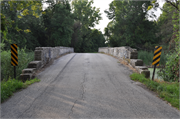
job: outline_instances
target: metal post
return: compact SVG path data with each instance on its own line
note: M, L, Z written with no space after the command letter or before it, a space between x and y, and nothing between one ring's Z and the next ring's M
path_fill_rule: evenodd
M16 78L16 66L14 66L14 78Z
M156 66L155 64L154 67L152 79L154 82L154 78Z

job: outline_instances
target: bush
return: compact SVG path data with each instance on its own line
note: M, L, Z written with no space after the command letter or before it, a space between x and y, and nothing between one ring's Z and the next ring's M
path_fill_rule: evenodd
M6 80L10 77L14 77L14 66L11 65L11 52L10 50L6 51L3 51L3 49L1 49L1 80L4 80L2 79ZM25 49L27 48L21 49L18 48L18 66L16 66L16 78L19 78L21 73L22 73L22 70L27 67L28 63L34 59L34 54L33 52L27 53L26 54Z
M167 55L167 61L165 67L166 68L164 68L158 72L158 74L162 79L163 77L164 81L173 82L178 81L179 77L179 57L177 53L175 52L172 53L172 52L168 54Z

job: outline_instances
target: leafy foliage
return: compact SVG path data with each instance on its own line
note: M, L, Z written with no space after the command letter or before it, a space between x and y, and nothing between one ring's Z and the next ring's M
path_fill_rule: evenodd
M10 50L6 51L1 48L1 80L6 80L10 78L8 77L14 77L14 73L11 72L14 72L14 68L11 64L11 54ZM16 75L18 79L20 75L21 74L23 69L25 69L30 61L33 61L34 57L34 53L33 52L31 53L25 53L25 48L23 49L19 49L18 47L18 66L16 66Z
M147 44L145 43L154 44L159 41L155 34L157 31L158 30L157 25L155 22L149 21L147 19L147 8L150 4L150 2L148 1L130 1L132 0L126 1L116 1L114 0L110 5L109 11L106 10L105 13L107 13L109 19L113 19L107 26L105 29L105 35L107 36L109 45L112 47L123 46L127 46L134 47L138 49L144 45L141 44Z
M91 30L95 25L99 23L99 19L100 21L102 19L99 12L100 12L99 8L95 9L97 8L90 6L93 4L93 0L87 1L89 0L76 0L72 1L72 6L74 17L75 22L74 27L74 33L72 39L73 44L71 45L75 48L75 52L90 52L92 48L90 47L96 47L96 45L97 44L93 44L93 41L91 36L92 30ZM75 33L77 34L79 35L75 35ZM100 46L98 43L97 45ZM103 38L102 41L104 40ZM99 40L101 40L100 38Z
M4 34L3 38L6 40L7 40L6 35L8 31L8 28L12 28L13 23L16 23L13 21L18 19L16 18L22 18L27 15L32 15L36 17L37 18L39 18L39 13L38 15L37 11L41 11L42 10L42 6L41 1L16 1L10 0L12 1L1 1L1 21L2 19L1 26L2 24L1 32L5 33ZM16 28L17 31L23 29L19 29L17 25L16 26L16 27L13 27L14 28Z
M2 8L1 6L2 17L4 14L4 16L2 24L3 25L6 27L2 29L3 34L4 33L1 37L2 41L6 44L5 49L9 50L9 45L14 43L18 44L18 47L23 48L26 44L28 49L35 48L38 44L36 38L31 35L31 31L33 31L33 30L29 28L34 25L34 24L38 22L40 14L42 8L40 7L42 6L41 1L2 1L1 4Z
M97 24L101 18L99 9L92 7L93 0L89 1L87 0L83 1L79 0L73 1L71 7L68 0L64 0L62 1L58 0L54 1L55 0L50 0L44 1L50 5L43 11L42 6L43 0L40 1L2 1L1 4L2 5L1 9L2 13L1 12L1 17L2 23L1 21L2 28L1 32L3 33L1 36L2 41L5 43L5 50L9 50L10 48L9 46L14 43L18 44L18 48L23 48L25 45L28 50L33 50L37 47L61 46L74 47L76 52L82 52L91 51L97 49L97 46L101 46L106 44L93 44L94 39L90 39L93 27ZM105 40L101 37L100 42ZM72 5L72 10L71 8Z
M172 39L173 31L173 21L172 23L173 17L172 19L173 13L177 10L169 4L167 3L166 2L163 6L163 10L162 13L158 19L158 26L160 29L160 31L156 34L159 35L161 38L161 43L165 49L163 49L167 51L169 49L169 50L174 48L175 46L175 44ZM169 45L169 48L168 47Z
M171 19L170 26L171 32L173 26L173 35L172 33L168 33L171 34L168 36L166 35L169 41L169 50L170 50L167 55L168 58L166 63L166 67L159 72L159 76L160 75L165 79L163 80L170 81L179 81L179 69L180 61L179 63L180 49L179 44L180 40L179 35L180 35L179 26L179 20L180 22L179 13L179 9L180 7L179 0L175 1L172 1L166 0L166 2L163 7L163 13L160 17L159 20L160 26L167 26L162 22L164 21L168 21L166 20ZM167 33L167 30L163 31L162 29L162 33L166 31Z
M172 52L168 54L167 55L167 60L165 68L164 68L158 72L159 77L160 76L166 81L172 82L180 80L179 79L179 58L178 54L174 53L176 52Z
M47 46L70 46L72 33L73 33L72 29L73 23L73 14L72 16L70 5L68 1L64 1L64 2L56 4L52 4L52 6L49 6L44 12L47 14L43 14L43 21L45 29L45 34L44 34L46 39L45 41Z

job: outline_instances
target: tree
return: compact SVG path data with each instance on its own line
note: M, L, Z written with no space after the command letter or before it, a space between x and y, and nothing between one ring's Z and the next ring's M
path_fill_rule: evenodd
M0 24L3 26L1 30L2 33L3 31L3 35L1 37L2 41L6 44L5 47L5 49L9 49L10 44L15 43L17 43L20 48L24 47L27 43L28 44L29 48L33 49L35 47L34 44L36 44L34 37L31 36L33 35L30 35L31 30L28 28L33 24L28 24L28 20L34 17L33 19L34 21L38 21L40 16L40 13L42 9L41 5L42 7L41 1L2 1L1 4L1 16L4 16L1 18L3 22Z
M102 19L99 12L100 12L99 7L97 10L96 7L95 7L90 6L93 4L93 0L90 1L86 0L75 0L73 1L72 2L72 8L74 16L75 24L79 24L79 27L77 29L73 29L75 30L74 32L78 33L78 40L76 36L76 40L74 39L72 39L73 44L75 44L75 48L74 46L76 52L85 52L85 47L89 41L87 40L90 40L89 37L91 33L91 28L92 28L96 25L94 24L98 24L99 20L101 20Z
M85 51L88 52L98 52L98 48L101 47L105 47L106 46L105 43L105 39L101 31L100 31L96 29L92 29L91 31L90 38L88 39L90 39L88 44L89 48Z
M170 42L171 43L174 42L175 46L175 47L170 50L167 55L168 60L167 61L165 67L159 73L159 75L163 77L165 81L180 81L179 78L179 67L180 63L179 59L180 55L180 49L179 44L180 40L179 33L180 35L179 27L179 23L180 19L179 17L180 7L179 0L172 1L168 0L164 0L167 2L163 5L169 7L163 7L163 10L162 8L164 15L163 13L161 18L160 16L160 20L167 20L166 16L164 19L163 17L167 15L165 15L166 12L170 12L173 11L172 20L173 29L173 33L170 40L169 45L169 49L171 46ZM156 6L153 5L158 3L157 2L156 0L153 0L148 8L148 10L158 7L158 5ZM162 26L164 26L163 24Z
M72 32L73 22L73 14L72 16L70 5L68 1L67 0L62 2L60 2L56 4L53 4L46 9L45 12L46 14L43 15L43 21L46 31L45 30L46 41L45 41L47 46L70 46L71 42L71 38L73 31Z
M161 45L163 45L165 51L166 49L167 51L168 46L172 46L168 48L171 49L169 48L173 49L175 45L176 44L172 43L171 38L173 34L173 24L172 20L174 19L172 19L173 13L177 10L169 4L167 3L166 3L164 4L162 9L163 9L162 13L158 19L157 21L158 25L158 26L160 29L158 33L158 34L161 38L160 37L161 41ZM171 44L171 45L169 44L170 42Z
M115 1L115 0L110 4L109 13L106 9L105 13L107 13L109 19L113 19L110 23L105 30L105 35L110 38L109 41L109 42L113 47L116 46L124 46L124 45L137 48L137 49L145 47L144 44L153 44L157 42L158 40L155 34L157 31L157 25L155 22L146 20L148 16L147 11L147 9L150 4L150 2L148 1L131 1L133 0L125 1L126 0L120 1ZM108 32L112 32L110 33L108 35ZM113 22L113 26L112 24Z
M19 13L18 18L22 18L24 16L28 15L32 15L38 18L39 16L36 11L38 10L42 10L42 6L41 1L16 1L10 0L12 1L1 1L1 10L3 11L7 10L10 11L16 11L16 12L18 15ZM14 22L10 19L11 22L7 22L8 18L6 17L5 16L2 12L1 15L2 17L1 18L3 22L0 24L4 27L1 28L1 32L6 30L6 28L5 27L10 25L7 25ZM31 7L31 10L26 9L29 7Z

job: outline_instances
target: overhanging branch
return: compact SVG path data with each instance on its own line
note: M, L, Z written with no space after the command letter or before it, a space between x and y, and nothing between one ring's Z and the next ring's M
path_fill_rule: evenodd
M174 7L179 11L180 11L178 7L179 2L177 0L176 4L174 3L173 5L173 2L166 0L166 2L170 4Z

